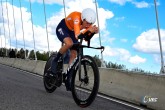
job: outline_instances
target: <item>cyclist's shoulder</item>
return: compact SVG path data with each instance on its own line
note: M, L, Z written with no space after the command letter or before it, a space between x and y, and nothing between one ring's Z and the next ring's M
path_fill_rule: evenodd
M75 12L71 12L68 16L68 17L75 18L81 18L81 13L77 11L73 11Z

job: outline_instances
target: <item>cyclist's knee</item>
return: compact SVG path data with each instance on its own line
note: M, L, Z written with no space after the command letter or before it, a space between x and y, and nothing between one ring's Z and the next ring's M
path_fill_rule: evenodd
M71 43L66 43L65 45L68 49L72 47L73 46L73 42L69 42Z
M73 46L73 42L71 38L68 37L64 39L65 46L69 49L70 48Z

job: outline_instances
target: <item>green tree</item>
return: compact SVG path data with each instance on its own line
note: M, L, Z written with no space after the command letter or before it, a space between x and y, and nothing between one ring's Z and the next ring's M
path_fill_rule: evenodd
M152 73L149 71L144 71L144 70L137 67L136 67L132 69L132 71L137 72L145 73L150 74ZM158 74L156 72L153 73Z
M126 66L121 64L114 63L110 62L108 62L107 64L106 62L106 67L109 68L122 69L126 69Z
M33 59L34 61L35 57L34 50L31 50L29 54L29 59Z
M47 52L40 53L38 50L36 53L38 61L39 60L47 61L49 57L49 53Z
M21 48L20 51L20 58L25 59L25 52L23 48Z
M93 57L98 67L101 67L101 60L99 59L99 55L96 55Z

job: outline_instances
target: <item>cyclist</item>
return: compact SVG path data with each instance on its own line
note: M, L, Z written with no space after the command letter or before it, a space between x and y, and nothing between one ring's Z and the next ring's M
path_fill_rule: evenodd
M83 10L82 13L80 12L75 11L69 14L66 18L62 19L60 23L58 25L56 29L56 34L58 38L64 45L62 46L57 54L56 58L52 61L51 68L50 67L51 72L51 76L55 76L56 72L56 70L57 62L62 55L69 49L70 49L70 58L69 63L70 65L76 56L77 55L77 51L73 48L71 48L73 44L78 42L78 38L79 39L87 32L93 34L98 33L99 28L95 25L92 25L95 23L96 19L96 15L95 11L90 8L87 8Z

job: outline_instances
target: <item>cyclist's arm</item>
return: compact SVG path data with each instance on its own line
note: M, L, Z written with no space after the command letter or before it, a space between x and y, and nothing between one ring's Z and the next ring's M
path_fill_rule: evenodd
M74 31L76 39L78 39L78 35L80 34L80 20L77 18L75 18L73 22L74 22Z
M87 31L84 32L86 33L81 33L78 35L78 39L82 39L85 38L83 39L87 41L90 40L92 38L95 33L91 33L88 29Z
M83 37L88 36L90 37L91 35L92 34L96 32L90 32L95 30L91 30L91 27L94 27L92 25L87 29L83 30L85 31L80 32L80 20L77 18L75 18L74 21L74 31L76 39L80 39L81 39L81 36L84 35L86 35ZM90 35L87 35L88 34ZM79 38L79 37L80 37L80 38Z

